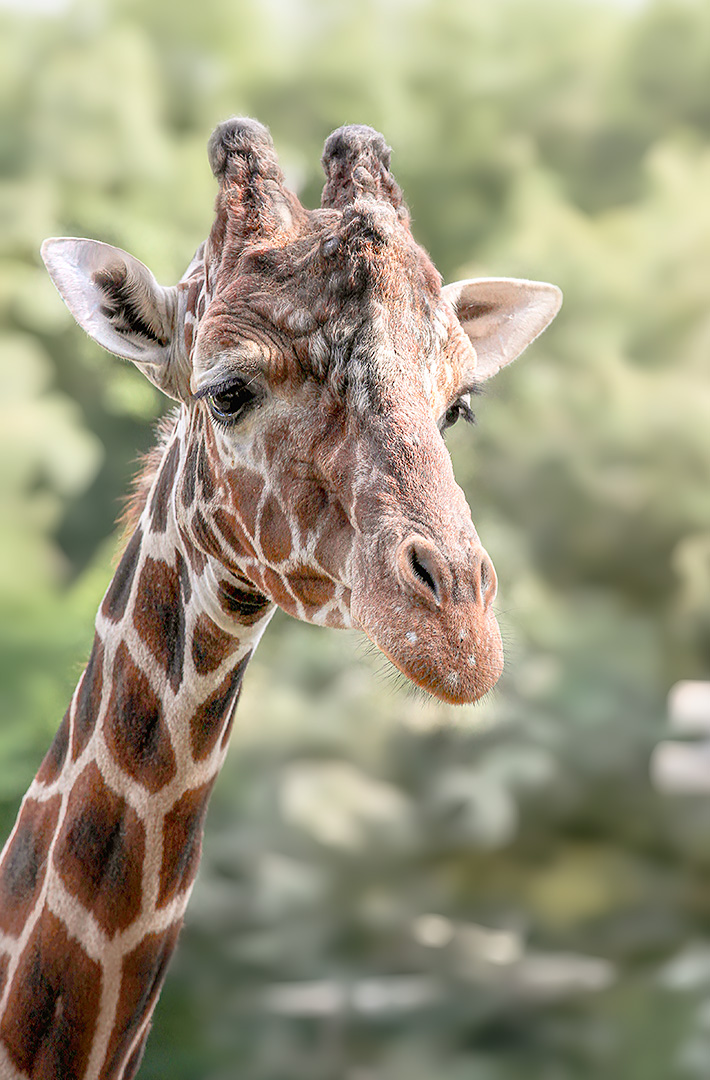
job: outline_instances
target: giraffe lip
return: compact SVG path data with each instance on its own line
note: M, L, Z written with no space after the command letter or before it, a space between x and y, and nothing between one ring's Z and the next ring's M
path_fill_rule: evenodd
M398 629L390 640L382 640L390 635L375 633L362 618L353 617L353 622L391 663L414 684L438 699L450 704L471 704L480 700L493 688L502 672L503 660L499 628L494 618L490 618L483 634L476 635L474 643L461 648L461 642L452 645L446 641L446 635L433 633L430 620L423 628L413 622L402 632Z

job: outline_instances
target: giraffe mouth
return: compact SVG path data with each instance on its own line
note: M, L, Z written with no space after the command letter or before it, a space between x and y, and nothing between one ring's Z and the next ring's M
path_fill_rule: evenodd
M374 606L360 601L356 591L351 608L353 622L401 673L415 685L442 701L451 704L469 704L477 702L495 686L503 670L503 646L499 628L493 612L477 604L462 605L451 602L434 612L419 604L405 606L395 601L390 604Z
M435 635L409 630L405 631L401 642L387 643L359 623L360 628L386 658L415 685L443 702L457 705L472 704L482 699L496 684L503 670L503 654L499 628L492 617L487 638L474 644L462 642L457 649L453 643L437 643Z

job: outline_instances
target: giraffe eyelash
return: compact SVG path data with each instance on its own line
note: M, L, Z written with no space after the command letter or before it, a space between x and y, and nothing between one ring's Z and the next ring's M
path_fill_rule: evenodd
M212 416L216 422L226 426L231 425L242 419L264 399L264 391L254 378L247 381L239 378L233 378L219 383L215 386L204 388L194 395L196 400L205 400Z
M453 426L459 418L463 418L466 423L476 424L476 417L471 407L470 396L482 393L482 388L478 384L464 388L456 399L446 410L439 423L440 430L443 436L447 429Z

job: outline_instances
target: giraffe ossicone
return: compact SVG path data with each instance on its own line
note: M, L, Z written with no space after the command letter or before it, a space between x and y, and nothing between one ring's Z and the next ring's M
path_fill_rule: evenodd
M176 404L139 484L131 536L97 615L94 648L54 742L28 792L0 863L0 1078L130 1078L138 1069L154 1008L196 874L208 797L223 760L246 665L277 604L296 618L331 627L358 627L415 683L446 702L475 702L495 684L503 665L501 641L493 610L496 572L478 537L442 437L445 427L471 415L469 393L524 349L556 315L562 295L552 284L511 279L470 280L446 286L411 234L408 210L390 170L390 151L381 135L360 124L341 128L327 139L323 156L326 180L320 209L306 210L286 186L268 130L252 119L234 119L219 125L209 141L209 161L219 185L213 226L178 285L165 289L134 256L96 240L48 239L41 250L50 275L78 323L102 346L133 363Z

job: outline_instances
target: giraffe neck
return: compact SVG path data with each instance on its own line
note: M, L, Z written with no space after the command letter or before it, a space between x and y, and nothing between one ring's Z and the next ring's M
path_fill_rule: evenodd
M178 424L138 525L100 607L92 653L54 742L26 796L0 866L0 1077L128 1079L137 1070L152 1014L178 934L199 861L204 818L211 789L225 757L231 721L247 663L274 608L186 544L178 525L170 483L184 453Z

